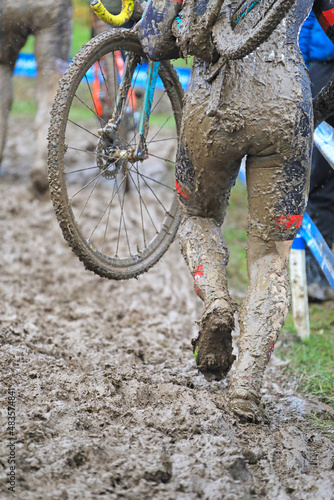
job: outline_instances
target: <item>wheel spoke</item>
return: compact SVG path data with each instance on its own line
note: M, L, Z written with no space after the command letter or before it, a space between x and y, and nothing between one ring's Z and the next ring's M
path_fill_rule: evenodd
M107 220L104 233L102 245L102 251L101 249L102 253L104 248L107 232L107 231L109 224L110 217L112 204L115 195L115 191L116 183L115 181L113 188L113 191L111 199L109 203L109 209L108 213Z
M117 187L117 182L114 183L114 185L112 197L110 201L105 209L102 213L97 222L90 235L89 239L90 241L92 237L98 226L103 218L103 217L108 209L108 208L112 206L112 203L116 194L119 194L119 190L124 182L125 177L123 177L123 179L120 185L118 186ZM115 185L117 189L115 193Z
M79 216L76 221L77 223L78 224L81 217L84 211L88 204L89 200L90 200L94 190L100 178L101 177L97 177L95 182L83 207L79 215Z
M124 209L125 193L125 189L123 195L122 200L121 201L119 193L119 189L118 187L117 192L121 207L121 213L119 227L118 232L117 245L116 252L116 256L118 255L119 243L120 231L121 233L122 219L123 221L124 231L125 231L127 243L129 251L129 255L131 255L131 252L129 244L128 235L124 214ZM126 177L127 176L124 176L122 182L123 183ZM116 182L117 184L117 180L115 178Z
M144 178L156 183L168 189L168 190L175 191L175 189L169 185L161 182L156 179L153 178L144 174L138 170L135 169L136 172L144 179Z
M145 248L146 246L146 238L144 222L143 213L143 206L142 199L140 191L140 184L138 168L137 166L137 174L138 190L140 209L141 221L143 237L143 242ZM130 173L130 177L132 177L131 175Z
M157 196L151 187L147 182L145 178L143 178L143 180L145 184L149 189L152 193L155 198L158 202L165 212L167 211L165 207L161 201Z
M170 160L170 159L159 156L152 153L148 153L150 154L148 155L158 159L172 164L175 165L175 161Z
M85 130L83 131L87 132L97 139L99 138L99 136L93 132L92 132L86 128L73 121L70 119L68 119L68 122L74 125L82 130Z
M152 144L160 142L169 141L173 141L177 142L178 138L176 137L169 137L160 139L156 140L152 140L152 138L149 142L149 144Z
M102 119L98 114L96 111L95 111L85 102L84 102L76 93L74 97L88 110L101 122L101 121L103 122L99 124L102 126L104 122L105 125L105 123ZM75 124L77 123L73 122L71 122ZM95 104L94 105L95 107Z
M100 123L100 126L102 126L104 122L100 116L96 107L96 103L94 99L91 87L88 81L87 74L85 74L85 78L88 89L95 109L95 114L97 117ZM100 59L98 62L99 66L100 64ZM103 76L103 71L102 74Z
M150 219L152 224L154 228L156 233L158 232L158 231L150 213L146 204L143 198L141 198L147 214ZM139 195L141 197L140 192L133 180L132 176L130 171L129 174L134 184Z
M174 113L170 114L168 118L165 121L160 128L155 134L152 138L148 143L148 145L152 142L154 138L158 135L163 128L173 115L173 114Z
M70 174L82 172L92 170L99 168L96 164L95 166L82 168L83 169L78 169L66 172L65 173L64 171L65 175L69 175Z
M79 194L98 178L102 176L104 172L103 170L100 170L98 174L92 179L89 181L73 195L72 194L71 200L76 196ZM119 159L114 163L116 163L121 160Z

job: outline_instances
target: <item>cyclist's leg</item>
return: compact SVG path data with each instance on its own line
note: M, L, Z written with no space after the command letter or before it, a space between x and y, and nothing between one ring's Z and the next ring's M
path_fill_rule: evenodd
M8 117L13 101L12 76L15 65L19 52L26 42L28 34L20 31L16 25L14 30L13 26L7 21L0 23L0 99L0 165L1 165L7 132Z
M197 366L208 380L221 379L227 372L233 362L231 332L234 326L235 304L229 293L226 276L226 266L228 262L229 252L221 232L221 226L224 220L230 192L239 171L241 155L229 150L229 141L223 138L224 132L220 128L218 140L210 141L207 135L208 130L212 129L212 120L204 112L201 117L201 106L191 107L192 117L184 120L176 170L176 186L182 207L183 216L179 232L182 252L194 280L195 291L204 303L204 310L199 326L199 336L193 343ZM194 122L197 126L194 132ZM226 145L225 150L222 144Z
M247 167L247 185L250 217L247 259L249 282L247 293L240 311L240 332L238 360L236 370L233 375L230 393L232 410L243 417L256 420L263 374L285 320L290 301L290 292L287 267L289 253L292 242L299 229L306 206L308 193L313 119L310 99L298 108L294 128L291 132L291 141L286 141L286 148L281 144L280 154L270 154L269 150L262 156L250 158Z
M70 4L66 2L61 5L58 5L53 13L54 17L52 24L48 27L38 26L35 33L35 53L38 69L37 80L36 85L38 104L35 120L35 129L36 133L35 150L33 158L33 166L31 170L31 176L34 186L39 192L43 192L47 189L48 185L46 164L47 150L47 135L50 119L50 111L58 86L59 80L67 66L70 48L71 30L71 18L72 10Z
M11 80L13 71L11 65L0 62L0 86L1 90L0 99L0 164L1 166L3 155L3 150L4 150L7 133L7 128L8 116L12 105L13 99L12 81Z

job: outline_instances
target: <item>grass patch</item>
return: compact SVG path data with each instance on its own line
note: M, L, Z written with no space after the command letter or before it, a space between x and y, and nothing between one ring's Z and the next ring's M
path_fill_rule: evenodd
M284 329L286 330L281 337L281 344L276 353L281 359L291 361L288 369L295 377L297 381L297 390L307 393L315 395L323 402L334 408L334 373L333 364L334 342L334 303L327 302L320 305L310 304L310 326L311 334L309 339L301 339L293 332L291 314L287 319Z
M73 0L73 31L72 35L71 52L70 54L72 58L91 37L91 33L92 11L89 5L89 0Z
M13 81L14 97L13 104L11 110L11 114L15 116L22 115L33 118L37 110L36 91L35 92L36 87L35 78L17 77L13 77Z
M311 415L308 415L309 421L312 426L312 428L321 434L326 436L331 439L334 440L334 421L332 420L325 420L321 419L314 415L309 414Z
M13 77L14 95L14 99L11 111L14 115L24 115L30 117L35 115L37 108L35 93L35 78ZM91 37L91 10L86 0L74 0L74 6L73 29L71 45L70 57L73 57ZM20 52L29 54L34 53L34 36L29 36L26 44Z
M172 64L176 67L184 68L188 68L191 69L193 61L193 57L192 56L188 56L185 58L180 58L172 61Z
M176 137L176 135L177 137L175 120L173 116L171 118L170 114L164 113L155 113L157 114L152 113L150 117L149 124L154 127L158 129L162 128L163 131L169 131L171 136ZM148 140L150 139L149 138L151 134L148 135ZM156 132L156 130L154 130L154 135Z
M71 45L71 49L70 56L73 57L82 47L86 43L91 39L91 28L90 24L86 24L82 22L82 20L74 18L73 25L73 33Z
M241 181L237 181L236 185L232 189L227 212L226 219L223 226L223 235L230 251L230 257L227 269L227 274L229 285L232 291L238 291L238 297L243 296L246 292L248 283L246 259L247 229L247 193L246 188Z

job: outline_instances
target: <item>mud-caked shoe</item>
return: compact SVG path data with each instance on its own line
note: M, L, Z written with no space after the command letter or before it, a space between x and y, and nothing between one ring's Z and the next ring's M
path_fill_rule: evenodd
M248 391L235 391L231 390L229 394L229 405L230 409L241 421L245 422L249 422L260 423L263 419L263 415L260 408L260 398L256 395Z
M232 331L234 327L234 308L226 299L217 299L210 304L205 310L199 323L199 332L197 338L192 340L193 350L197 367L199 371L203 374L208 381L216 380L220 380L225 377L236 357L232 353Z

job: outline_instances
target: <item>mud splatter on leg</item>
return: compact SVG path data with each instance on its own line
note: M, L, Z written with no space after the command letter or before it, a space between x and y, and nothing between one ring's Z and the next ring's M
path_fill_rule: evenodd
M256 255L260 258L253 260L249 274L250 282L248 290L240 312L239 320L240 324L239 353L236 370L233 376L230 391L230 405L232 410L241 417L248 420L256 420L258 412L263 375L284 322L290 306L290 290L287 269L287 257L291 242L281 242L267 246L277 246L280 250L267 249L270 253L265 255L265 243L260 243L256 249L256 238L250 245L248 260Z
M221 233L221 229L214 219L199 217L188 217L183 220L179 231L182 253L194 278L194 287L197 294L204 301L204 310L199 325L199 337L193 341L194 352L197 366L208 380L220 380L228 371L235 358L232 354L232 341L231 332L234 327L234 314L236 306L227 289L226 269L229 253Z

